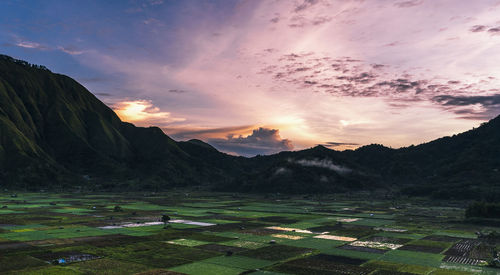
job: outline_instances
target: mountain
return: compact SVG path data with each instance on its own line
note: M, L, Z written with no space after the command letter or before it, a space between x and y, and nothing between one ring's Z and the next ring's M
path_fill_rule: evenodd
M128 184L133 184L152 188L200 184L206 179L224 180L224 176L218 172L217 166L205 164L182 149L188 146L173 140L156 127L142 128L121 121L115 113L77 82L66 76L52 73L44 67L33 65L5 56L0 56L0 181L7 186L21 186L33 189L44 187L69 186L96 184L105 188ZM193 148L205 148L203 144L191 143ZM216 151L212 153L224 158L225 154Z
M81 85L69 77L51 72L43 66L34 65L6 56L0 56L0 187L33 190L44 188L58 189L83 188L91 190L159 190L181 186L200 186L221 191L303 193L342 192L354 190L383 190L413 196L431 196L440 198L500 200L500 117L464 133L439 139L416 146L394 149L375 144L340 152L319 146L305 150L250 158L237 157L222 153L200 140L176 142L157 127L142 128L121 121L115 113Z
M276 192L302 194L304 193L335 192L343 192L351 190L358 190L379 188L378 174L368 174L366 168L359 165L350 159L342 152L331 150L321 146L316 147L300 151L292 152L283 152L268 156L258 156L248 159L242 164L244 168L242 173L235 180L236 184L230 182L225 185L218 185L217 190L236 190L244 192Z

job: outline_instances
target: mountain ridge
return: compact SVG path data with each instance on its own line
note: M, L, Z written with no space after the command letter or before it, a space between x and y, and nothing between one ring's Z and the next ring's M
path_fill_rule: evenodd
M353 190L394 189L409 195L430 195L438 197L466 198L471 197L499 198L500 136L500 116L477 128L449 137L440 138L423 144L395 149L376 144L363 146L355 150L338 151L319 146L304 150L250 158L232 156L218 151L212 146L200 140L174 141L158 127L137 127L130 123L124 122L107 106L76 81L66 76L52 73L48 69L6 56L0 56L0 165L0 182L2 186L35 190L41 188L71 188L77 186L94 189L111 190L151 189L158 190L180 186L200 186L222 191L301 193L332 192L344 192Z

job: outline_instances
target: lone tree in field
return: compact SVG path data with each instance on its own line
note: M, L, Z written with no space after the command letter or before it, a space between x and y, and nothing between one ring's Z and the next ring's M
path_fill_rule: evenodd
M170 222L170 217L168 215L164 214L163 214L161 218L161 220L164 224L164 228L167 228L168 224L169 220Z

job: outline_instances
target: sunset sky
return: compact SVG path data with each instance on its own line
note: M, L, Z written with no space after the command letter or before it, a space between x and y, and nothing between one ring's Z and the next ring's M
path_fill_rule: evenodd
M0 1L0 53L45 66L54 72L69 75L81 83L100 99L114 109L122 119L143 126L157 125L175 140L202 139L224 152L248 156L303 149L321 144L340 150L375 143L398 147L425 142L442 136L456 134L474 127L500 114L500 1L461 0L324 0L172 1L168 0L120 1L11 1Z

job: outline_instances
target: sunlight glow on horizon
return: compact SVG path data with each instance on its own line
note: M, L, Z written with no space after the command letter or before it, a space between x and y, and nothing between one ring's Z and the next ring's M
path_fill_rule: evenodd
M154 122L167 123L185 121L185 118L172 118L170 113L161 111L159 108L154 106L151 101L147 100L135 100L133 101L124 101L116 103L112 107L121 120L126 122L137 123L142 126L156 126L154 125L150 125L156 123Z
M500 22L498 18L500 2L487 0L469 1L392 0L382 1L330 0L223 1L213 0L151 2L145 1L111 2L105 5L89 5L85 2L57 3L40 1L30 11L16 4L0 3L0 26L0 40L5 54L37 64L43 64L53 71L71 76L112 107L121 119L142 126L157 126L174 139L183 140L195 138L219 144L235 142L228 136L243 137L238 142L251 142L253 130L263 127L268 130L279 130L280 141L290 141L296 151L320 144L332 144L332 149L343 149L376 143L396 148L425 142L471 129L500 114ZM281 146L276 135L268 140L270 146ZM29 25L40 26L35 32Z

